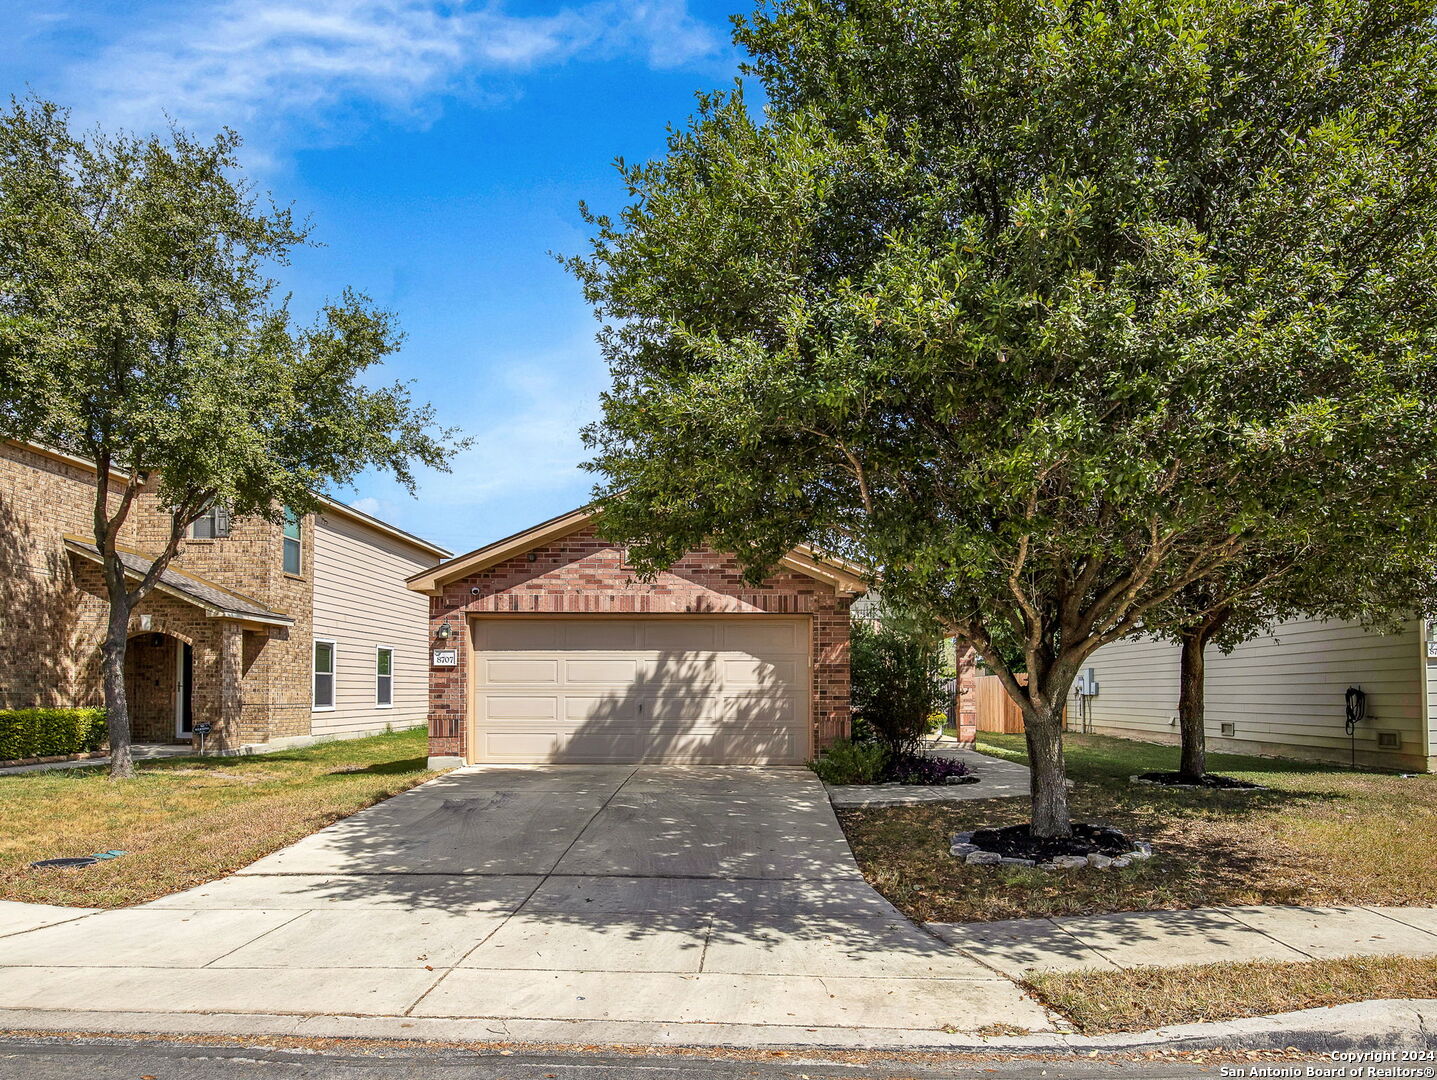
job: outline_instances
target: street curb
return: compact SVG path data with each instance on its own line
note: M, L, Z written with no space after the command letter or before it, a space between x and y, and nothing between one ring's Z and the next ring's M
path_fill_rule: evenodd
M133 1035L336 1038L406 1041L604 1046L962 1052L995 1055L1106 1055L1161 1049L1165 1051L1294 1049L1315 1054L1354 1050L1386 1051L1437 1048L1437 999L1383 999L1232 1021L1173 1026L1129 1034L1086 1036L1053 1033L985 1038L963 1033L947 1034L927 1030L656 1023L652 1022L473 1019L435 1019L389 1016L326 1016L267 1014L103 1012L0 1009L0 1034L120 1034Z

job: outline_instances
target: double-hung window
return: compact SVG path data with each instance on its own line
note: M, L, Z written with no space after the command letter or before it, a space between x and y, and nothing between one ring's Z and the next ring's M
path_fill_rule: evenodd
M227 537L230 533L230 519L228 510L219 506L213 506L192 522L189 531L189 537L193 539L214 539Z
M283 531L283 569L285 573L297 576L301 574L302 560L301 518L291 510L286 509Z
M334 709L335 705L336 646L334 641L324 640L315 640L313 651L313 709L318 710Z
M393 648L380 646L376 650L376 703L378 707L392 707L393 689Z

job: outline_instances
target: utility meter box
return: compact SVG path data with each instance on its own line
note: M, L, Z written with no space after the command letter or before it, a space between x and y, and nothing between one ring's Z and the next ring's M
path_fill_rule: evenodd
M1094 696L1098 693L1099 685L1093 668L1089 667L1081 670L1076 683L1076 688L1078 693L1083 696Z

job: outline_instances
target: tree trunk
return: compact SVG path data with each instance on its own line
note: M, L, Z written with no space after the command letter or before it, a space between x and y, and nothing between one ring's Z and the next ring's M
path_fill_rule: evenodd
M1062 838L1072 835L1061 730L1062 704L1053 709L1030 703L1024 710L1024 726L1029 758L1032 819L1031 824L1032 835L1044 838Z
M1181 640L1178 713L1181 737L1181 756L1179 770L1182 780L1199 783L1205 775L1205 709L1204 702L1205 650L1208 638L1201 627L1182 633Z
M130 607L122 575L118 587L110 586L110 611L106 634L101 651L103 684L111 758L109 777L113 780L133 778L134 770L131 749L131 730L125 684L125 665Z

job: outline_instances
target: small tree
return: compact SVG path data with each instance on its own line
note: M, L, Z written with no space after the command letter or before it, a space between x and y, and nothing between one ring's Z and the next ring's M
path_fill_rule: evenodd
M1414 619L1437 610L1437 553L1431 540L1409 535L1404 543L1390 544L1405 522L1367 521L1357 524L1351 533L1324 532L1299 548L1287 552L1236 560L1220 576L1189 586L1149 619L1144 628L1179 643L1179 675L1180 777L1196 784L1207 775L1205 728L1206 650L1211 643L1225 654L1294 617L1349 619L1374 632L1393 632Z
M614 384L588 437L604 480L604 526L643 567L667 566L699 542L723 545L757 577L803 541L881 569L884 595L933 614L975 647L1023 711L1032 775L1032 832L1043 838L1070 834L1060 716L1074 677L1096 648L1125 636L1184 589L1324 518L1340 529L1383 506L1431 517L1437 303L1437 196L1437 23L1431 2L1279 7L1261 0L1142 0L1121 5L1039 0L918 0L900 5L786 0L765 5L737 31L770 102L758 120L737 94L706 97L660 161L620 168L633 200L618 221L593 216L593 251L572 263L600 317ZM1017 642L1029 680L1020 686L1003 642Z
M324 307L312 327L296 327L262 269L307 239L288 209L263 208L236 176L238 137L229 131L204 144L177 130L166 138L71 134L65 112L50 103L13 100L0 130L0 432L88 457L98 468L93 524L110 608L100 659L115 778L133 775L123 668L131 610L153 590L190 524L212 505L274 521L317 508L317 490L372 468L387 470L413 490L412 462L443 469L453 433L434 430L430 408L413 404L404 385L370 389L359 378L399 344L392 318L352 292ZM167 535L141 575L127 574L116 547L143 485L170 520ZM116 495L108 478L122 476Z
M878 743L894 756L915 753L923 736L931 729L933 712L943 705L943 641L934 633L918 632L915 627L883 623L876 627L859 620L852 625L850 657L851 681L851 702L856 717Z

